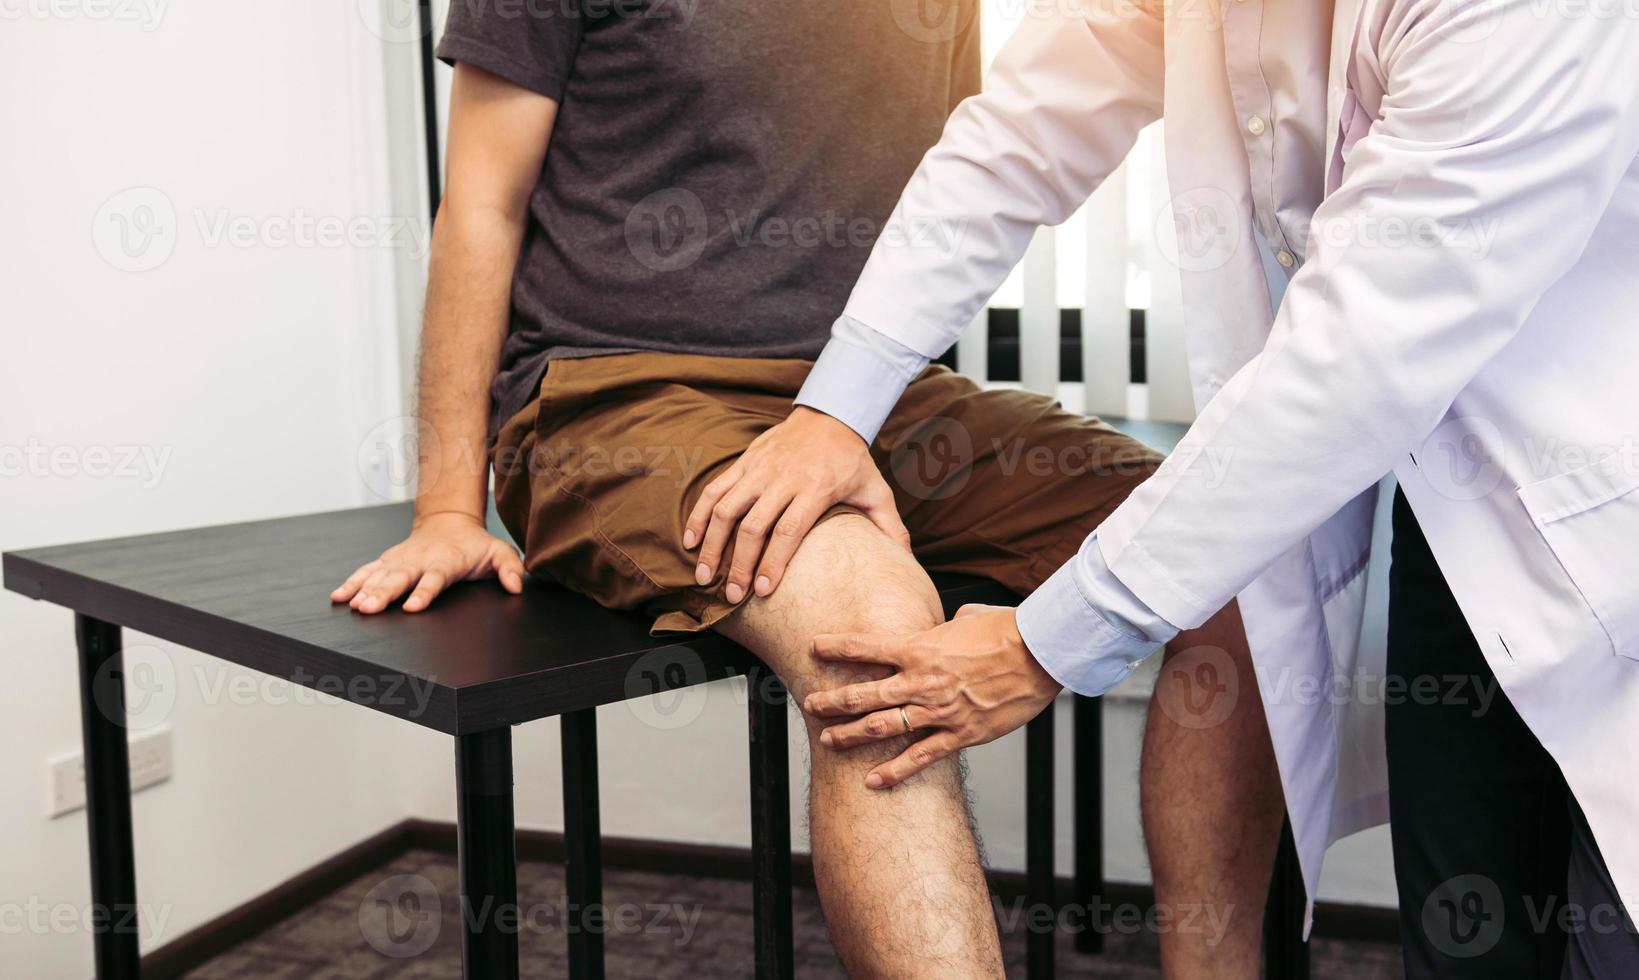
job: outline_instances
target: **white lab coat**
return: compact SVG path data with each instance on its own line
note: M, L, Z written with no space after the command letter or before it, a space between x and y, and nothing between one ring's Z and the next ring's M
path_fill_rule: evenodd
M1337 0L1328 78L1313 78L1312 100L1326 100L1324 193L1301 247L1281 257L1297 267L1271 325L1264 275L1272 225L1248 207L1264 174L1223 80L1248 66L1223 50L1231 34L1213 17L1148 14L1140 3L1021 28L981 96L964 104L905 191L895 222L960 221L962 233L950 249L916 248L907 228L882 237L845 312L930 357L944 351L1024 249L1034 223L1059 221L1118 163L1165 93L1168 169L1178 227L1211 232L1180 260L1190 366L1200 417L1167 463L1100 527L1098 544L1113 573L1174 626L1194 627L1239 593L1310 896L1328 843L1386 818L1379 665L1360 663L1357 650L1377 481L1391 469L1399 479L1470 626L1513 704L1560 766L1586 814L1626 905L1639 901L1639 503L1639 139L1639 17L1632 6L1552 0Z

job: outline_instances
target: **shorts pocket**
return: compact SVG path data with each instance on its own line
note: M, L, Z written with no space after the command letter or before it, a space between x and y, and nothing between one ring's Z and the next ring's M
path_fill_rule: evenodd
M1519 498L1547 544L1608 635L1616 653L1639 660L1639 491L1639 473L1625 464L1623 453L1612 453L1580 468L1518 489Z

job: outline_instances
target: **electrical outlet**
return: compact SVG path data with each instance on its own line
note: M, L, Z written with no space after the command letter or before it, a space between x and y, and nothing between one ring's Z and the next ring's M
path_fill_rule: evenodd
M133 793L170 779L173 773L173 750L172 731L169 726L161 726L128 738L128 752L131 789ZM76 751L47 761L48 774L46 808L48 817L57 817L83 808L86 804L83 754Z

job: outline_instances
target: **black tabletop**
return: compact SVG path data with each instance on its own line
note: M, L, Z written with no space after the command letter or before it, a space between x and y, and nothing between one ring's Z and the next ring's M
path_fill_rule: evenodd
M492 582L456 585L422 613L364 616L329 601L329 592L359 565L403 538L411 522L409 504L389 505L7 553L3 558L5 588L453 734L484 730L743 673L756 663L749 653L716 634L650 636L647 617L610 611L550 583L531 579L522 595L509 595ZM1016 598L992 582L956 576L935 576L948 615L965 602L1011 603ZM1113 421L1138 439L1169 449L1183 432L1182 425ZM492 530L505 535L491 513Z
M744 650L716 634L650 636L646 617L610 611L550 583L530 579L522 595L509 595L491 581L456 585L423 613L362 615L329 601L328 593L356 567L402 538L410 523L410 505L397 504L16 552L4 555L4 586L9 589L453 734L482 730L742 673L756 662ZM975 579L945 578L938 582L947 604L1011 601L1000 587Z

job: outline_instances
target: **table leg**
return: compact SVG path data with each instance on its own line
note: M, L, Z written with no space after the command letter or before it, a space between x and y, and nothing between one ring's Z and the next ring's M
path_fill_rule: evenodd
M569 977L573 980L601 980L604 976L604 946L605 912L602 900L600 824L596 712L591 708L566 713L560 717L562 746L566 900L568 907Z
M747 673L755 946L755 976L760 980L788 980L794 975L787 716L787 693L776 674L760 666Z
M120 627L80 614L74 615L78 651L87 820L90 850L95 974L98 980L126 980L139 976L139 944L121 636Z
M1303 939L1303 924L1306 900L1306 891L1289 820L1283 828L1270 887L1264 925L1266 976L1271 980L1309 980L1309 947Z
M1050 704L1026 726L1026 914L1022 919L1027 930L1027 976L1032 980L1045 980L1055 975L1054 959L1057 917L1057 907L1054 901L1054 704ZM1041 909L1051 910L1053 921L1043 924Z
M1102 895L1104 886L1102 788L1102 699L1077 695L1074 700L1073 794L1074 798L1074 895L1083 926L1075 941L1077 951L1086 954L1102 953L1104 946Z
M515 980L519 974L519 919L517 897L511 729L504 727L459 736L455 738L458 803L458 857L461 894L463 975L468 980Z

